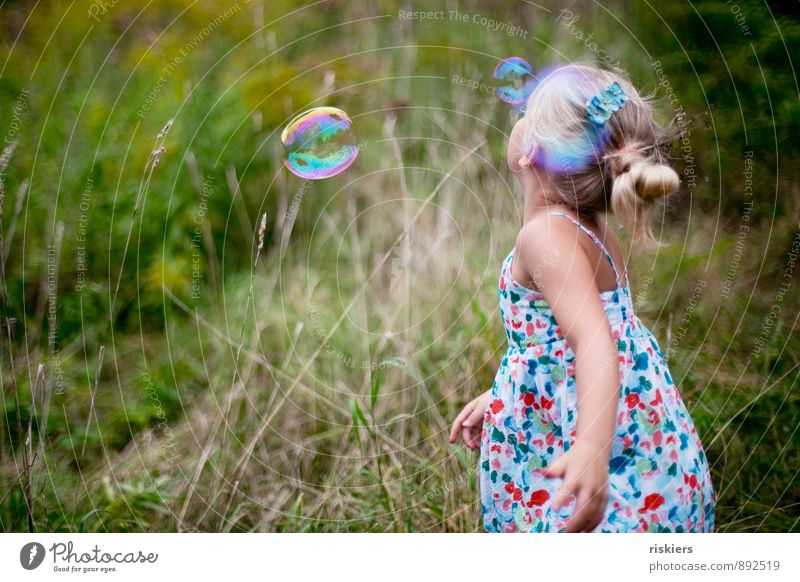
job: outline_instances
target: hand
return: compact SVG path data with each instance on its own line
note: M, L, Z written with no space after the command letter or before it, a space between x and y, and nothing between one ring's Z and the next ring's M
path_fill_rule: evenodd
M566 531L570 533L577 532L591 532L599 525L604 516L608 501L608 490L610 446L601 446L578 439L572 447L551 465L543 469L542 473L548 478L563 477L563 487L556 493L552 506L553 511L556 511L566 503L571 494L577 495L577 502L575 512L566 524Z
M456 418L452 426L449 441L452 444L456 442L460 431L463 442L472 450L479 448L482 431L484 417L487 407L491 392L487 391L466 404Z

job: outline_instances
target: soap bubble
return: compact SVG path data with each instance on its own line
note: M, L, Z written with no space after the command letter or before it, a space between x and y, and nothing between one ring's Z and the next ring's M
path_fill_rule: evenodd
M355 161L359 151L352 128L352 121L344 111L333 107L318 107L299 114L285 127L281 135L281 140L289 151L286 162L287 169L301 178L315 180L331 177L341 173Z
M516 108L523 108L534 88L536 83L532 67L529 62L520 57L510 57L500 62L494 70L493 78L499 82L494 94L503 101L510 104Z

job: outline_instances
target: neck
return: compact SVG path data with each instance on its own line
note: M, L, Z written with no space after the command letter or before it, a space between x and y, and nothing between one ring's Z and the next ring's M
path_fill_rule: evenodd
M539 189L526 188L524 199L524 223L526 223L539 213L564 209L562 205L550 199Z

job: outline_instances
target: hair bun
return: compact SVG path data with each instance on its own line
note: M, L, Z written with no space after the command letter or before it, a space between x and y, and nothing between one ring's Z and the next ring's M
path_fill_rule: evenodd
M670 166L644 157L641 152L627 148L611 155L608 159L614 177L610 200L613 213L625 224L633 227L638 239L645 242L654 241L647 218L647 208L656 199L673 193L679 188L680 182L678 175Z
M633 182L636 193L640 198L646 201L670 195L678 189L680 184L679 178L674 169L667 165L647 160L641 160L632 164L629 171L633 179Z

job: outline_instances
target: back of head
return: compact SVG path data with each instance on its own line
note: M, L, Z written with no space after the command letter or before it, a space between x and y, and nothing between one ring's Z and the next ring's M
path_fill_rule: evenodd
M593 217L600 212L611 210L624 225L632 227L637 242L651 245L655 243L650 226L650 211L655 200L675 192L679 186L678 174L667 164L659 145L661 131L654 121L652 107L627 80L612 72L585 65L566 65L544 73L529 99L524 120L523 148L531 161L548 172L556 195L580 215Z

